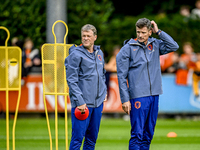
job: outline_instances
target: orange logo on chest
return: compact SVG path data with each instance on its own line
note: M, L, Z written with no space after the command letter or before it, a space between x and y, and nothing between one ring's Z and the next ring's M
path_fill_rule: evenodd
M102 60L102 59L101 55L98 55L98 58L101 62Z
M154 49L153 48L153 47L150 43L148 46L149 51L150 50Z

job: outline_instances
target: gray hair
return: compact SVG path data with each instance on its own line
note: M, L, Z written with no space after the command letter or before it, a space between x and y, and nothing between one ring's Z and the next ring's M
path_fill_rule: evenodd
M152 29L151 28L151 21L149 19L145 18L143 18L139 19L136 23L136 27L140 28L147 27L148 30Z
M94 26L90 24L88 24L84 25L81 29L81 31L87 31L92 30L94 35L97 35L97 31L95 27Z

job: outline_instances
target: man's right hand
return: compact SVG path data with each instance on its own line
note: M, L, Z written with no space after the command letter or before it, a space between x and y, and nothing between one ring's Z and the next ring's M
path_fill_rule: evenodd
M86 104L84 104L76 107L82 112L85 112L86 107L87 109Z
M122 105L123 110L128 114L129 114L131 109L131 104L129 100L128 102L124 102Z

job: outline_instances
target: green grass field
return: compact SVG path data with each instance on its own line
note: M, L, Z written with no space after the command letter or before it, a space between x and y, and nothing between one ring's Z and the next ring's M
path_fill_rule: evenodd
M154 138L151 145L151 150L200 150L200 120L196 121L189 119L182 119L178 120L172 119L158 119L156 127L155 132ZM16 131L16 150L49 150L49 139L46 120L45 118L19 118L17 122ZM129 121L125 121L119 118L118 119L110 118L103 118L100 129L99 135L96 146L96 150L128 150L128 143L130 136L130 125ZM59 142L59 150L65 150L65 123L64 118L59 118L58 122ZM6 150L6 120L1 118L0 119L0 150ZM53 150L55 149L55 140L54 119L51 117L50 122L53 141ZM176 132L178 136L175 138L167 138L166 134L172 131ZM13 120L10 120L10 149L12 149L12 126ZM68 137L70 142L71 132L71 122L69 118L68 123Z

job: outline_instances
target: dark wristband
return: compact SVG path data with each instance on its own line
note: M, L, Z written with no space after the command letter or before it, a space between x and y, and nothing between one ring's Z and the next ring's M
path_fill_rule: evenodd
M160 31L161 32L160 28L156 33L156 35L159 35Z

